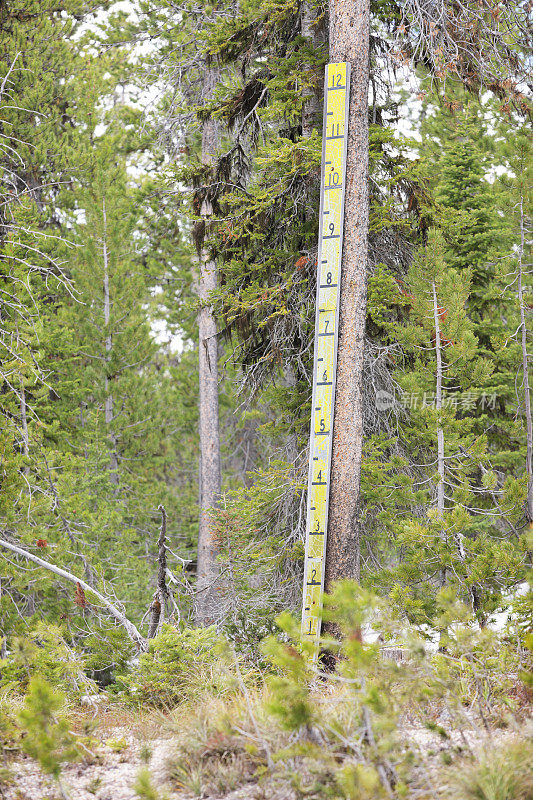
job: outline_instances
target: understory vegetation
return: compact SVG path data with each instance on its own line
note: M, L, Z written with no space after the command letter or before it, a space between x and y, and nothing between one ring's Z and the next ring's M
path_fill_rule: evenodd
M0 797L7 800L217 798L236 800L445 800L533 800L533 416L531 402L533 156L530 2L423 0L260 0L180 2L173 0L0 0ZM348 193L362 164L361 219L347 216L343 230L359 232L364 251L359 305L341 320L340 335L357 341L361 376L339 364L338 392L357 389L344 463L354 490L332 493L332 509L354 508L339 564L327 567L320 652L300 631L312 409L325 65L341 53L343 8L353 12L352 39L368 24L366 67L352 70L353 96L366 96L358 150L347 147ZM131 771L117 784L106 786L111 758ZM342 480L335 443L332 480ZM363 317L361 338L354 333L356 313ZM79 789L79 775L100 769Z

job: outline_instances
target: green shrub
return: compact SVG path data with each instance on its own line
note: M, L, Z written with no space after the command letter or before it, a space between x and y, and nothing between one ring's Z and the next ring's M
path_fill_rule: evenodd
M272 612L271 608L266 607L261 609L254 609L254 615L243 609L238 610L232 618L225 622L223 629L224 634L235 650L237 654L254 667L262 671L269 671L270 665L262 650L259 646L260 642L270 635L279 635L279 630L276 625L275 618L276 614Z
M463 751L463 732L500 718L499 708L507 709L511 721L513 684L519 659L504 637L480 628L468 609L450 596L441 598L441 629L447 652L435 653L411 625L391 612L389 604L350 581L339 582L325 599L324 619L336 627L324 628L323 648L329 652L327 672L322 661L317 668L309 663L313 645L301 641L299 620L286 613L277 618L282 635L267 637L262 644L263 657L272 665L262 692L244 691L227 701L207 697L179 708L175 715L177 751L168 768L175 789L196 796L222 796L250 782L259 782L264 797L292 797L303 800L377 800L382 797L474 800L533 800L527 793L522 759L512 763L519 782L511 784L508 772L497 777L509 789L508 794L452 791L458 764L473 764ZM469 769L470 784L475 788L479 776L490 764ZM437 774L438 788L428 795L430 767ZM401 655L401 662L391 656L391 650Z
M128 663L132 656L134 651L132 643L123 627L109 625L105 627L100 627L92 631L84 640L84 662L87 673L95 680L98 685L110 692L114 692L117 688L115 682L117 675L124 674L128 667Z
M18 708L21 703L21 698L13 692L13 686L4 686L0 692L0 754L3 758L8 753L18 750L20 746L20 729L17 723L17 714Z
M440 642L443 652L436 653L431 660L433 690L447 696L447 702L457 708L470 706L474 701L476 711L493 722L505 722L504 715L517 710L516 694L519 687L517 676L529 662L527 655L506 634L492 630L488 627L480 629L468 608L441 592L442 613L440 618L442 634Z
M75 736L70 733L68 721L58 714L65 706L65 698L61 693L56 691L42 678L35 676L30 680L24 706L18 715L18 720L23 731L22 749L31 757L37 760L43 772L59 780L62 762L75 760L78 756Z
M139 800L162 800L161 795L159 794L152 781L150 773L147 767L142 767L138 773L133 788Z
M123 685L128 696L133 701L158 707L171 707L193 697L206 693L224 694L235 690L235 680L231 673L230 662L226 654L225 644L214 626L196 629L186 628L182 630L166 624L162 630L149 644L148 652L141 654L129 674L122 676L118 679Z
M106 740L105 744L115 753L121 753L125 751L128 747L128 741L123 737L119 738L111 738Z
M51 686L66 692L70 698L76 698L84 694L95 694L98 690L96 683L85 674L85 666L83 658L66 643L59 628L48 624L40 623L29 635L14 637L8 643L9 657L0 660L0 689L8 686L15 687L21 694L25 692L32 677L39 676L45 679Z
M533 571L529 576L529 585L525 593L515 597L512 603L509 628L514 629L519 639L524 646L531 649L531 638L533 631Z

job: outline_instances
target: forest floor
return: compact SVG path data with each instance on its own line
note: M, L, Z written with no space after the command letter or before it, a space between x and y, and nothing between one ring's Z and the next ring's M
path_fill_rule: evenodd
M90 732L87 742L87 759L64 766L62 776L65 797L69 800L139 800L134 786L141 767L148 765L152 784L161 800L182 800L192 797L191 791L183 794L170 785L168 764L176 752L176 741L172 729L164 715L150 715L112 708L76 718L75 730L79 734ZM435 733L406 721L402 727L406 736L423 757L424 767L433 787L432 798L441 796L441 773L446 752L455 754L454 762L459 752L459 762L469 752L477 757L488 750L521 738L521 731L496 729L487 732L481 727L455 733L445 741ZM18 756L9 764L10 784L0 788L0 797L4 800L60 800L61 792L55 782L43 774L34 760L28 757ZM208 800L296 800L296 795L287 785L281 786L269 781L247 783L232 791L213 795L201 794Z
M81 761L64 765L62 773L62 782L66 796L71 800L137 800L138 796L133 787L140 769L148 762L153 785L173 798L180 796L172 793L166 781L167 773L166 762L172 752L173 742L162 714L160 718L139 713L114 709L109 711L99 711L94 715L81 716L76 720L75 731L80 734L90 731L87 743L87 757ZM29 757L19 756L9 766L13 784L0 793L2 800L51 800L61 797L56 782L44 775L35 761ZM143 751L148 748L149 759L142 759Z
M67 800L140 800L133 786L140 770L145 764L141 756L143 747L148 747L151 753L148 766L153 786L160 794L161 800L189 800L191 793L179 793L169 785L167 763L174 753L175 747L174 738L166 732L164 721L159 730L153 720L140 720L132 726L109 727L105 724L94 731L92 735L96 745L93 750L94 756L80 762L65 765L62 774L62 784ZM1 800L61 800L61 794L55 781L43 774L36 762L29 757L19 756L9 765L12 781L12 785L0 790ZM255 784L247 784L239 789L224 796L226 800L292 800L292 795L280 795L263 789ZM120 753L116 750L120 744Z

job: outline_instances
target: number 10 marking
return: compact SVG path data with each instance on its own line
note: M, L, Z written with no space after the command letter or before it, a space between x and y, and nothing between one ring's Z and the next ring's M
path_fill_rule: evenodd
M350 63L339 63L326 65L319 231L319 252L318 257L312 412L310 439L310 454L302 618L301 632L303 639L315 643L313 659L317 660L320 635L322 602L323 598L334 412L336 368L344 213L344 203L350 74Z

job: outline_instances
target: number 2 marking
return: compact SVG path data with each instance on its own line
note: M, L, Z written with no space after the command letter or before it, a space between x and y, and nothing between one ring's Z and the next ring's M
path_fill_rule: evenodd
M331 454L333 444L338 324L338 309L341 280L344 215L344 192L346 184L346 155L349 109L350 63L335 63L326 65L323 152L321 171L320 226L317 265L317 300L315 324L316 336L313 369L313 399L310 436L310 464L308 476L308 493L302 621L301 631L303 638L314 645L312 659L316 663L320 643L321 613L327 539Z

